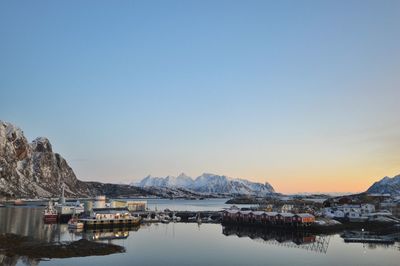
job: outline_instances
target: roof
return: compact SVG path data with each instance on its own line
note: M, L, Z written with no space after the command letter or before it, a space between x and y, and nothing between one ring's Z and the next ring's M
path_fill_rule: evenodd
M314 216L308 213L300 213L295 215L303 218L314 218Z
M264 213L268 216L275 216L279 213L275 212L266 212Z
M253 211L252 213L255 215L262 215L266 213L263 211Z
M248 214L252 212L253 211L240 211L240 214Z
M228 210L223 211L231 214L235 214L239 212L239 210L232 210L228 209Z
M93 211L95 213L126 213L130 211L126 208L94 208Z
M292 217L295 215L292 213L280 213L278 214L284 217Z

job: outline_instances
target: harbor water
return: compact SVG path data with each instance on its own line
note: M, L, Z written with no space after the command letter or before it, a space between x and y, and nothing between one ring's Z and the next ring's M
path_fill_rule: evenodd
M5 254L0 249L0 265L155 265L283 265L399 265L400 257L400 246L398 242L392 245L352 243L345 243L339 234L323 235L302 234L290 232L261 230L252 228L234 227L228 227L217 224L177 223L142 225L138 228L96 231L83 231L69 230L66 224L44 224L42 218L43 207L14 207L0 208L0 233L10 233L21 236L28 236L36 241L51 243L79 241L81 239L124 246L125 252L102 256L92 256L88 254L83 257L73 256L69 257L48 259L29 256L22 254ZM149 200L149 208L156 207L161 210L166 208L179 211L186 210L200 211L209 210L217 210L227 206L222 199L190 201L180 200Z

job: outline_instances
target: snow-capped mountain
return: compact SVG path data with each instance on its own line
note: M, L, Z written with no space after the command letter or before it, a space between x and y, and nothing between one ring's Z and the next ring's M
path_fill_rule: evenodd
M392 177L385 177L379 181L375 182L367 191L369 193L388 193L392 195L393 196L400 196L400 175L398 175L391 178Z
M275 192L272 186L267 183L264 184L237 178L231 178L226 176L207 173L201 175L194 179L182 173L176 177L170 176L164 177L157 177L147 176L139 182L133 184L140 187L157 187L178 188L182 188L199 193L212 194L233 194L256 195L267 195Z

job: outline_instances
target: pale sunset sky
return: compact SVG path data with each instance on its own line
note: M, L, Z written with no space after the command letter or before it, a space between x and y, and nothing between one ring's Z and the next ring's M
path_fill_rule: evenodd
M194 177L207 172L269 183L279 192L357 192L366 190L373 182L385 176L400 175L400 1L184 1L0 1L0 119L21 127L30 141L39 136L49 137L55 151L65 157L80 179L127 183L138 180L149 174L156 176L177 175L183 172Z

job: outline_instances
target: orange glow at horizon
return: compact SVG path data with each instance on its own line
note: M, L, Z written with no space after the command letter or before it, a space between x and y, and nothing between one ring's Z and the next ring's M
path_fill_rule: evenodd
M309 172L304 174L297 174L295 179L292 175L284 176L280 176L268 178L258 178L253 180L262 183L267 182L272 185L276 192L287 194L294 193L314 193L345 192L357 193L365 191L375 182L386 176L392 177L400 173L394 169L392 171L380 170L382 171L367 169L359 171L348 171L347 173L339 171L328 173L313 173Z

